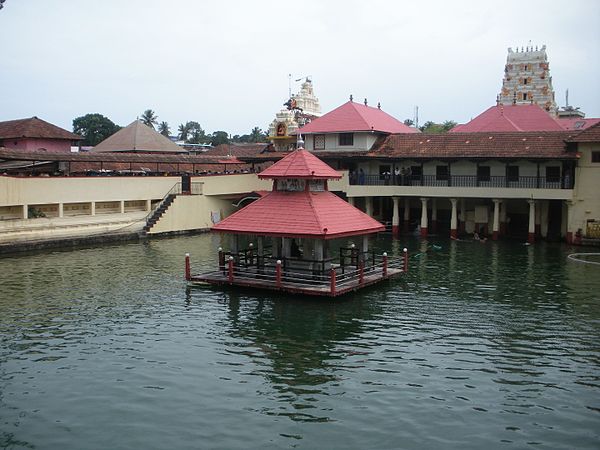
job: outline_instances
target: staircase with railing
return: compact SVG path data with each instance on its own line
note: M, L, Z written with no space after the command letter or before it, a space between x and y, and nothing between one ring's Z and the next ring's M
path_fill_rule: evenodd
M193 195L202 195L202 183L190 183L189 190L183 191L182 188L182 183L178 182L173 186L149 214L145 218L146 223L143 229L143 233L148 233L152 228L160 219L172 204L177 196L182 194Z

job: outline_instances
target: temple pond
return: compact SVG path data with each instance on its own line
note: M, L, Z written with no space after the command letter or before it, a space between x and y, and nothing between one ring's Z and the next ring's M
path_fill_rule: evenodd
M195 271L215 266L218 236L200 235L128 244L0 257L0 448L18 449L261 448L549 448L600 448L600 267L567 261L566 255L574 250L560 244L481 243L430 239L429 244L410 239L378 238L376 245L398 256L405 245L413 255L409 274L345 297L308 299L248 290L187 289L183 277L183 254L191 252Z

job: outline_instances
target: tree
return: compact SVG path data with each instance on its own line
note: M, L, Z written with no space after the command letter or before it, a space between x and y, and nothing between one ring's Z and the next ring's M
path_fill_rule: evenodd
M188 132L188 137L186 142L196 144L202 144L207 142L207 137L204 131L198 122L192 121L188 121L185 126Z
M167 122L165 121L164 121L159 124L158 129L159 133L163 135L164 136L169 137L170 133L170 128Z
M158 118L153 110L150 109L146 109L148 110L145 110L140 119L144 124L154 129L154 126L158 124L157 118L158 120Z
M411 119L405 119L403 122L405 125L410 126L414 125L414 121Z
M187 141L189 132L189 130L187 127L187 125L181 124L180 124L178 128L178 137L180 140Z
M447 120L441 124L435 123L431 121L426 122L419 128L422 132L429 133L445 133L458 124L452 120Z
M83 138L82 145L90 146L94 146L96 145L121 129L122 128L106 117L98 113L91 113L80 117L75 118L73 121L73 132L82 136Z
M216 146L222 144L227 144L230 142L228 133L224 131L214 131L210 137L210 142L212 146Z
M255 127L251 130L250 137L250 142L256 143L265 141L266 135L259 127Z

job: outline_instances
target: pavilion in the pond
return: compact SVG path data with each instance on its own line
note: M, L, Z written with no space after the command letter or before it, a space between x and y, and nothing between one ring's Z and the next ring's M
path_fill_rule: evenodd
M213 226L212 231L229 235L230 249L219 252L219 270L193 276L189 269L189 258L186 267L187 281L222 285L227 284L263 288L306 294L334 296L369 285L406 271L406 252L403 259L392 260L386 253L377 254L369 249L369 236L384 230L384 225L329 191L327 181L341 178L341 174L301 147L259 174L260 179L274 179L272 191Z

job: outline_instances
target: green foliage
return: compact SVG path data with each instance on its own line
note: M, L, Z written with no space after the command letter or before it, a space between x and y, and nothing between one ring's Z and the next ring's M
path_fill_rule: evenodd
M223 131L214 131L210 137L210 141L211 145L216 146L222 144L229 144L230 142L229 136L227 132Z
M187 143L198 144L204 144L209 140L204 131L198 122L192 121L188 121L185 126L188 132L188 137L186 141Z
M158 126L158 132L161 134L166 137L169 137L170 133L170 128L167 122L166 121L162 121Z
M458 124L452 120L448 120L440 124L435 123L431 121L426 122L419 128L422 132L429 133L445 133Z
M82 136L83 138L82 145L89 146L94 146L96 145L121 129L121 127L112 122L110 119L98 113L91 113L80 117L75 118L73 121L73 132Z
M158 117L153 110L149 109L146 109L140 118L141 122L153 129L154 129L155 125L158 125L158 120L157 122Z
M187 141L189 132L189 131L186 124L180 124L178 128L178 137L180 140Z
M268 136L266 132L264 132L258 127L254 127L249 134L239 135L235 135L231 140L232 142L241 143L256 143L265 142Z

